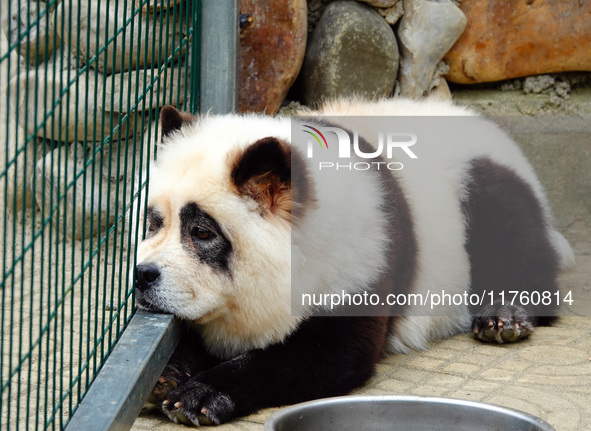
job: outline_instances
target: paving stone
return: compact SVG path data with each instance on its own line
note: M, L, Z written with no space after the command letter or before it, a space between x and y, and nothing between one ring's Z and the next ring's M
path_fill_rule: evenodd
M548 349L549 345L545 344L543 345L532 345L528 346L524 349L520 350L519 355L523 360L531 360L531 358L535 358L536 362L540 364L558 365L562 367L578 363L582 363L586 357L585 353L577 349L563 346L555 349Z
M486 392L467 390L461 389L461 390L449 392L445 396L450 398L480 402L485 402L490 395Z
M422 396L429 397L444 397L448 394L449 388L438 386L425 385L421 385L414 388L409 393L404 395Z
M435 359L431 357L427 357L423 358L420 357L413 360L412 366L417 368L436 371L445 368L450 363L447 361Z
M470 354L470 362L474 364L479 364L483 367L486 368L498 363L502 355L500 355L500 358L494 355L481 354L479 351L474 353ZM463 358L458 358L459 361Z
M478 372L482 369L480 365L475 365L463 363L454 363L445 367L445 372L453 373L460 375L470 375L474 374Z
M480 374L480 377L488 380L499 381L510 381L514 378L512 374L508 374L506 370L501 369L497 368L491 368L486 370Z
M444 372L431 373L431 375L424 381L429 385L446 388L449 389L462 387L466 380L466 375L458 375L448 374Z
M425 350L424 357L429 358L440 360L450 360L457 359L460 354L457 350L452 350L441 348L437 345L426 351Z
M538 358L536 357L518 358L514 355L510 356L512 357L507 358L502 362L497 365L501 368L505 374L511 373L510 374L514 375L532 368L532 367L537 366L536 362Z
M392 379L388 379L376 384L376 388L384 391L390 393L399 393L403 394L405 393L409 393L414 385L407 382L402 382L398 380Z
M532 373L524 376L518 380L521 383L525 383L530 384L539 382L541 377L543 379L545 384L554 387L559 386L565 388L571 386L591 385L591 378L579 375L572 375L566 376L562 375L541 373L536 375ZM591 370L590 366L589 370Z
M462 388L463 391L470 392L477 392L479 391L483 393L493 393L496 391L501 391L504 387L502 383L496 382L489 382L478 379L469 379Z

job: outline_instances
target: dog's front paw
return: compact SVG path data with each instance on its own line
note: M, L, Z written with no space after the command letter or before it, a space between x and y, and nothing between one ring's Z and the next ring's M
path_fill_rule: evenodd
M503 343L508 342L514 342L529 336L534 330L535 318L529 315L523 308L509 305L501 307L497 310L493 307L486 307L479 315L474 317L472 323L472 330L475 338L484 341Z
M155 386L142 409L143 413L155 410L161 410L162 402L167 398L169 394L184 382L191 378L188 368L178 365L173 365L169 364L165 368L158 380Z
M162 402L162 410L173 422L196 426L203 425L218 425L228 421L235 416L235 404L229 395L218 391L208 385L201 383L196 380L191 380L170 393L167 399Z

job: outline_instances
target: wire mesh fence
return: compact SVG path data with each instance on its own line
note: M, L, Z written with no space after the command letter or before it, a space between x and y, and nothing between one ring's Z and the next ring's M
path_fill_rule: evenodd
M197 93L189 85L197 82L195 62L199 1L181 0L1 0L0 5L0 193L3 204L0 213L0 299L2 308L0 322L0 430L63 429L133 314L133 289L129 281L134 265L134 249L143 220L135 209L146 194L146 181L157 135L156 107L169 103L184 109L196 104Z

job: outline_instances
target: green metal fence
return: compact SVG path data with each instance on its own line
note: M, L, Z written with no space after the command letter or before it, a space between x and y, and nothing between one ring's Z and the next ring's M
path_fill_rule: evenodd
M134 252L142 219L135 209L146 194L146 180L157 134L156 108L168 103L194 111L197 106L198 67L197 30L200 3L192 0L0 0L0 191L2 206L0 213L0 296L1 303L0 384L0 429L63 429L133 315L133 290L129 281L134 265Z

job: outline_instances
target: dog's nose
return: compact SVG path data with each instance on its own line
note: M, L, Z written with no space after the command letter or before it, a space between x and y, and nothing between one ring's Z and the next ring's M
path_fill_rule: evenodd
M138 264L136 267L136 286L141 292L148 289L155 285L157 281L160 276L160 270L155 264L149 263L147 264Z

